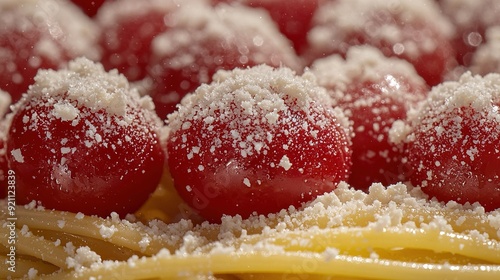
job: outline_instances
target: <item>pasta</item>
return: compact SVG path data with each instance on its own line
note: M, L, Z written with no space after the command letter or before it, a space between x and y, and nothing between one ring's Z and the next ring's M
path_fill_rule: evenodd
M178 220L154 203L154 199L167 199L179 209L181 201L171 194L171 186L163 186L136 215L121 219L116 214L106 219L74 213L46 210L33 204L16 209L17 263L16 278L25 275L38 276L42 279L292 279L329 279L334 276L343 279L413 279L422 277L464 279L497 279L500 275L500 214L498 210L485 213L482 207L452 203L444 204L428 200L418 189L410 189L402 183L385 187L379 184L372 185L369 194L354 190L342 182L335 191L323 195L299 209L292 208L266 216L253 216L247 219L239 217L224 217L221 224L197 223L195 218ZM2 238L2 255L6 256L9 246ZM153 217L155 213L164 213L162 221ZM4 226L1 230L2 236L7 236L9 229ZM0 277L4 278L11 274L2 269ZM6 221L8 216L4 211L1 219Z

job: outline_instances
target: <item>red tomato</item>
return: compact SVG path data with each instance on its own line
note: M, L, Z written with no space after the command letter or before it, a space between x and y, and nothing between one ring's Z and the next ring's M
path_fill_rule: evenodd
M470 66L472 58L478 47L489 40L486 37L486 31L491 27L500 25L500 18L497 16L500 11L500 2L495 0L466 1L448 0L441 0L440 4L444 15L448 16L454 25L456 30L453 42L454 47L456 50L457 60L463 65Z
M319 84L327 88L334 100L335 105L342 107L353 122L353 128L355 135L353 139L353 163L352 172L348 182L354 187L366 191L373 183L378 182L387 185L405 180L402 176L404 169L401 164L402 150L390 142L388 133L394 121L405 119L408 110L419 101L425 98L428 90L426 83L416 72L412 65L403 60L395 58L386 58L378 49L366 46L361 47L357 46L350 49L345 60L341 56L337 55L317 60L313 65L312 70L318 76Z
M40 71L36 78L36 82L16 106L7 139L7 154L10 168L16 172L17 178L16 182L17 202L21 204L29 203L33 200L39 201L47 208L82 213L92 215L106 216L113 212L123 215L136 211L156 188L162 174L164 157L156 131L160 123L152 110L152 104L145 99L140 99L137 92L130 89L125 78L114 73L106 73L102 67L85 59L79 59L71 63L68 70L52 71Z
M412 63L417 71L431 86L440 83L445 75L456 65L454 50L450 40L453 34L453 27L447 18L441 14L437 4L430 0L416 1L400 0L396 1L374 0L338 0L334 1L326 1L319 8L313 19L313 26L308 36L310 50L305 55L310 61L331 54L338 54L345 55L348 49L352 46L367 44L378 48L387 56L402 58Z
M500 209L500 149L498 140L500 136L499 110L500 98L498 91L500 76L494 75L483 78L479 76L473 77L469 74L464 74L458 82L450 82L434 88L428 99L408 122L410 132L406 137L404 143L406 147L406 160L410 168L409 179L415 186L421 186L423 191L433 197L446 202L451 200L464 204L478 202L488 210Z
M147 77L147 65L152 56L151 43L155 36L168 29L170 24L173 24L169 20L177 9L178 1L170 0L161 1L151 0L124 0L120 1L107 2L100 10L95 18L102 30L100 41L100 45L103 51L101 62L107 70L117 69L131 81L137 81Z
M291 67L295 69L299 68L298 58L291 49L292 48L273 25L271 20L265 14L247 7L236 7L228 6L222 7L200 6L195 14L189 7L177 14L177 25L156 38L153 44L154 56L150 64L150 73L155 85L151 93L159 116L163 118L174 110L176 105L184 95L193 91L200 85L204 83L210 83L212 75L219 69L224 69L228 70L239 67L247 67L262 64L267 64L275 67L282 65Z
M168 152L168 163L175 187L183 199L209 221L219 222L222 215L240 215L246 218L253 213L266 214L280 211L292 205L297 206L335 188L340 181L347 179L351 164L351 154L349 129L344 115L322 104L329 104L329 100L323 89L307 78L296 76L287 68L276 70L263 65L245 70L237 69L231 72L218 72L213 83L199 88L194 94L186 96L178 111L169 116L170 133L166 144Z
M90 19L74 6L63 1L22 1L12 5L13 1L8 1L0 4L0 52L0 88L10 93L15 103L33 82L33 78L39 68L47 68L56 69L66 64L68 60L80 56L86 56L93 59L98 59L97 43L98 29Z

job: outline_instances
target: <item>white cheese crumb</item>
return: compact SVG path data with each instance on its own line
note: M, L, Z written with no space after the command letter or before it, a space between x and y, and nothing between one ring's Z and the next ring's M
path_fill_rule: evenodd
M83 213L79 212L75 215L76 220L77 219L80 220L84 218L85 216Z
M87 246L83 246L76 249L76 252L73 257L70 256L66 258L66 264L69 269L73 268L77 270L97 263L101 263L102 261L101 257Z
M244 178L243 181L243 182L247 187L251 187L251 184L249 179L248 178Z
M20 149L15 149L11 151L11 153L14 158L14 160L18 162L19 163L24 163L24 155L23 157L22 153Z
M57 223L58 227L62 229L64 228L66 221L64 220L58 220Z
M28 279L36 279L38 274L38 270L37 270L34 268L30 268L28 272Z
M103 238L108 239L106 238L111 238L116 231L118 231L118 229L113 225L109 226L111 227L104 226L106 225L101 225L99 228L99 232Z
M334 259L339 255L340 251L338 249L329 247L328 248L327 247L323 253L323 255L326 262L330 261Z
M280 166L282 167L287 171L291 168L292 164L287 156L288 155L284 155L281 159L279 165Z

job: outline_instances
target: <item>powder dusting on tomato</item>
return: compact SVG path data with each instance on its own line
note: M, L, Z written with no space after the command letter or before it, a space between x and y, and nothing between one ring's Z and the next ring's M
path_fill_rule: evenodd
M140 97L136 90L131 89L126 78L115 71L107 73L100 64L93 63L83 57L70 62L68 69L58 70L40 70L28 92L13 108L13 114L7 140L7 154L10 166L17 174L18 203L25 204L33 200L40 201L46 208L106 216L113 212L123 215L134 212L142 205L157 186L163 169L164 154L159 143L158 132L162 124L154 113L154 106L148 97Z
M500 73L500 26L495 26L488 29L485 36L487 39L487 41L479 46L472 56L472 60L469 69L474 74L486 75L489 73Z
M394 121L406 118L406 112L419 101L425 98L428 90L427 84L416 72L413 66L407 61L396 58L387 58L376 48L369 46L353 46L348 51L344 60L339 54L316 60L312 66L312 71L318 78L318 83L327 89L335 104L345 109L347 115L353 122L354 133L353 142L353 166L349 182L353 187L367 191L371 184L378 182L387 185L403 181L402 174L404 170L401 164L402 150L388 141L388 132Z
M156 37L152 43L153 56L149 64L148 70L154 82L151 94L155 103L158 115L163 118L174 110L176 105L184 95L193 91L203 83L210 83L213 75L216 71L221 69L228 70L264 64L276 67L283 65L299 71L301 66L292 46L280 32L266 12L243 6L219 5L213 7L207 4L194 7L187 5L182 6L172 17L173 27Z
M500 74L491 74L484 76L474 76L467 72L458 81L446 82L432 89L428 98L409 114L406 122L397 122L391 131L391 137L394 142L405 146L406 157L405 161L409 167L408 177L413 185L420 186L425 193L442 201L455 201L463 204L479 202L487 210L493 210L500 207L500 148L498 140L500 136L500 116L499 112L500 100Z
M447 72L456 64L451 39L454 31L453 27L447 18L441 14L438 5L432 0L423 0L419 1L407 0L390 1L380 0L338 0L322 2L313 19L313 25L308 35L309 49L306 54L310 61L334 53L344 55L351 46L366 44L377 47L387 56L393 56L405 59L414 65L417 71L431 86L440 83Z
M213 83L201 86L194 94L188 95L183 99L178 110L169 116L170 133L167 141L168 161L175 187L188 204L210 221L219 221L223 214L247 217L253 213L264 214L273 213L292 206L297 206L335 188L340 181L348 179L351 163L351 128L341 109L332 109L326 91L315 83L315 78L310 72L298 77L288 68L276 69L263 65L252 68L217 72Z
M147 67L152 56L152 52L151 43L155 37L172 27L175 23L171 19L173 14L179 9L179 5L176 0L144 0L140 1L132 0L123 0L121 1L109 1L104 4L96 16L96 22L102 30L99 41L99 44L103 51L101 62L107 70L117 69L131 81L137 81L146 78L148 75ZM189 3L183 3L183 5L190 5L196 10L196 3L201 2L196 0L190 0Z
M65 65L69 60L81 56L86 56L92 59L99 59L99 52L96 46L99 30L93 21L71 3L64 1L5 0L0 2L0 87L12 95L13 101L17 101L33 82L33 78L39 68L49 68L56 69Z

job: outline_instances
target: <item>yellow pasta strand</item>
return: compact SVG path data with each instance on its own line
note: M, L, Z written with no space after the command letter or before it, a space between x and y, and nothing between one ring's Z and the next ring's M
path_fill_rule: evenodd
M347 252L351 253L362 248L376 248L388 250L395 248L407 248L420 249L438 252L448 252L453 254L465 256L482 260L489 263L500 263L500 243L496 241L475 239L469 236L461 234L419 229L395 228L387 228L382 231L378 231L371 228L342 228L308 231L296 231L270 234L265 236L259 235L248 236L236 240L229 245L230 247L239 248L243 245L256 244L263 241L263 246L278 246L288 252L322 252L327 248L334 248L339 250L344 253ZM213 244L209 244L207 249L203 250L208 252L210 248L215 246Z
M94 238L99 240L103 240L132 250L146 254L153 254L157 252L157 248L173 248L170 244L163 239L149 234L138 225L133 226L125 225L120 221L113 222L108 219L103 219L98 217L86 216L79 218L73 213L62 212L58 211L46 211L28 210L20 207L17 211L18 218L17 225L27 225L31 229L37 229L59 231L63 231L67 233ZM108 237L104 237L100 232L103 228L112 230L113 234ZM141 247L140 243L144 238L148 238L149 246L145 247ZM62 228L57 228L62 222L65 224Z
M101 276L106 279L156 279L160 277L167 279L174 279L178 277L203 274L266 273L279 273L290 276L303 274L318 275L345 276L372 279L422 279L430 276L434 279L458 279L492 280L500 278L500 267L484 265L478 266L461 266L430 264L418 264L394 261L378 260L346 256L338 256L332 259L327 259L321 254L306 254L297 252L291 253L274 254L254 252L245 253L191 255L187 256L172 256L145 258L135 262L133 266L124 261L102 268L49 276L41 279L53 280L60 279L86 279L93 277Z

